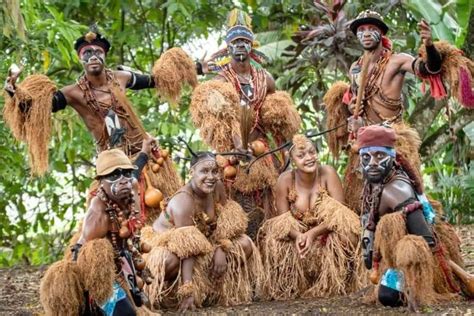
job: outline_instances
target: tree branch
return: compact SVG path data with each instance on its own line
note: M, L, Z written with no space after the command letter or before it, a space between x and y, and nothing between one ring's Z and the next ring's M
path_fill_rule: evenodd
M450 137L449 132L450 127L449 123L446 123L442 126L435 132L424 140L420 148L420 152L423 157L431 157L437 152L450 142ZM474 120L474 111L463 108L454 115L453 119L454 123L450 126L453 130L454 134L456 134L467 125Z
M149 28L149 24L147 19L146 17L146 13L141 0L138 0L138 3L141 9L142 13L143 24L145 25L145 32L147 40L147 45L149 50L151 66L150 69L152 68L155 60L156 59L153 52L152 41Z
M167 7L165 7L163 12L163 16L161 34L161 41L160 56L163 54L165 47L164 48L165 43L164 39L166 31L166 22L168 14L167 9Z
M416 129L422 140L432 123L446 103L446 101L435 102L435 100L431 97L430 93L426 93L423 97L418 103L414 111L408 119L408 121L412 127Z
M123 34L125 27L125 11L122 5L120 10L121 12L121 31ZM123 40L120 47L120 62L123 66L124 62L124 45Z

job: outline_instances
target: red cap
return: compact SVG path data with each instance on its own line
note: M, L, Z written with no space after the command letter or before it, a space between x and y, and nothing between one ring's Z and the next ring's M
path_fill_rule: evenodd
M362 127L358 130L357 143L357 148L360 149L366 147L376 146L389 147L394 148L396 140L396 135L393 129L379 125L369 125L371 126Z

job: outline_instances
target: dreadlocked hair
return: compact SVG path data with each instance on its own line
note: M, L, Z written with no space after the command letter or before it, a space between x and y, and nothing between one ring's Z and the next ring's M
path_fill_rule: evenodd
M408 163L407 159L402 155L397 154L396 159L396 164L400 167L406 172L408 176L413 182L417 194L422 194L424 190L423 187L423 183L419 173L410 163Z

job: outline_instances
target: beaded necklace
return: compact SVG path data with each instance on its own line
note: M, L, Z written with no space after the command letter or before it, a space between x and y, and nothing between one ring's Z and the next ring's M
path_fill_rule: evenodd
M110 109L114 111L118 116L121 122L126 122L128 126L134 126L125 108L120 103L112 91L110 87L121 88L119 83L111 70L105 69L108 90L102 90L94 89L85 75L78 79L77 84L83 93L87 105L92 112L100 115L104 119ZM122 136L124 140L122 148L127 155L131 155L140 150L143 137L139 131L135 133L131 133L130 129L126 129L126 133ZM108 142L109 136L104 122L102 135L96 142L99 152L108 148ZM109 104L98 100L94 92L94 90L110 94L111 103Z
M109 199L103 188L98 189L97 196L106 206L105 211L109 217L110 229L109 234L114 253L114 260L117 271L121 271L123 262L124 253L127 252L131 254L132 262L129 262L135 274L135 285L142 289L144 279L147 284L151 284L152 280L151 272L145 266L145 262L142 257L142 253L150 252L149 246L140 242L140 231L143 225L139 210L135 206L135 202L132 193L126 202L128 208L123 210L119 206L118 204Z
M267 93L267 88L266 73L263 68L257 68L250 64L250 71L251 79L248 80L248 83L243 83L239 80L239 76L233 68L230 63L223 66L222 73L228 82L232 83L239 94L241 99L249 103L249 104L255 113L255 120L252 128L252 132L257 126L259 121L259 116L260 110ZM253 91L252 95L247 95L243 89L243 84L250 84Z
M380 120L388 123L392 123L400 119L403 113L403 107L401 104L401 98L393 99L386 96L380 86L382 83L386 67L392 55L391 50L384 49L375 64L370 73L364 93L362 105L364 113L367 114L367 110L373 111ZM379 96L385 107L392 111L398 111L397 114L391 117L385 117L371 105L371 101L375 94ZM362 57L360 57L357 63L360 67L362 64ZM369 122L373 124L377 122Z

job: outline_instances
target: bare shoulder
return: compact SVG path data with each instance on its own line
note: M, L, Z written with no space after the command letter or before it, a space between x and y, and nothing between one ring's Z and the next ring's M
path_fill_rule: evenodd
M326 183L326 185L332 187L333 189L335 184L341 184L341 181L339 176L336 170L333 166L329 165L321 165L319 168L319 174L321 178L322 182Z
M83 99L83 93L78 84L74 83L75 84L68 85L61 88L60 90L63 94L70 105L75 105L80 104L79 100Z
M227 82L227 80L225 76L224 76L222 72L219 72L217 75L212 78L212 80L215 80L223 82Z
M90 214L93 215L100 215L104 214L105 216L105 206L104 202L100 200L100 198L96 196L97 197L92 198L88 211L86 216Z
M292 170L288 170L284 172L278 177L278 179L276 185L277 189L285 189L289 187L291 183L292 179Z
M292 170L287 170L280 174L280 175L278 179L278 181L285 181L289 179L291 179L292 175Z
M320 173L321 175L330 176L336 175L337 177L337 172L335 168L333 166L329 165L321 165L319 168Z
M222 181L219 180L216 185L216 187L215 189L217 202L222 203L220 204L225 204L227 200L227 196L225 191L225 187Z
M399 204L411 198L415 198L415 193L413 187L408 183L404 181L400 180L395 180L386 184L383 191L381 198L381 202L385 205L387 205L390 209L394 210Z
M397 63L397 64L404 63L408 61L411 61L415 58L411 55L406 53L395 53L391 55L390 62Z
M184 193L180 193L171 198L171 199L168 204L167 208L171 210L173 214L173 216L177 216L179 217L188 215L192 215L194 212L194 202L192 197L188 194Z
M266 75L267 89L267 93L274 93L276 90L276 85L275 81L273 77L269 72L265 70Z
M131 77L131 73L128 71L115 70L113 72L118 81L124 85L125 85L130 81Z

